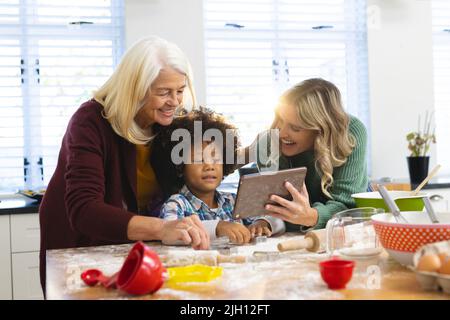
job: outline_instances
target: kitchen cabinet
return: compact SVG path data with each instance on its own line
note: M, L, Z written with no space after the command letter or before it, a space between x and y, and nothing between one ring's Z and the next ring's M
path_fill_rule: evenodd
M40 247L40 236L39 215L35 213L30 214L23 214L11 215L10 221L11 225L11 249L12 253L25 252L32 252L39 251Z
M28 252L24 253L12 253L12 266L13 300L39 300L43 299L42 289L41 288L39 278L39 252Z
M12 299L12 293L11 270L11 265L10 242L10 215L0 215L0 285L0 300L7 300Z
M39 217L38 213L23 213L18 214L0 214L0 299L19 299L23 300L32 299L43 299L43 293L40 285L39 268L39 258L40 236Z
M43 299L42 289L40 285L39 268L40 231L39 221L39 217L38 213L33 213L29 214L18 214L10 216L11 247L13 295L13 299Z

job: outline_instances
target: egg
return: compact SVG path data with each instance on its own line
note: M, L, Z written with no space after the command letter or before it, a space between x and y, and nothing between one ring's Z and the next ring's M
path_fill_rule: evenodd
M444 265L445 262L450 259L450 254L445 252L441 252L443 253L439 253L438 255L441 262L441 265Z
M420 258L417 265L417 270L420 271L433 272L437 272L441 267L441 261L438 255L434 254L426 254ZM450 271L450 263L449 265L449 273Z
M443 253L442 252L439 256L441 260L441 268L439 269L439 273L443 274L450 275L450 255Z

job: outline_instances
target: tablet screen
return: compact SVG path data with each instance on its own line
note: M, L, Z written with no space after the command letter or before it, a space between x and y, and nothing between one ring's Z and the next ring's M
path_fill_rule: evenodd
M256 216L261 216L267 214L268 212L265 208L266 204L271 203L269 197L274 194L287 199L292 200L292 198L289 192L283 184L287 181L300 191L303 186L307 170L305 166L297 168L271 172L265 172L246 175L240 177L236 202L233 213L233 217L236 219L241 219Z

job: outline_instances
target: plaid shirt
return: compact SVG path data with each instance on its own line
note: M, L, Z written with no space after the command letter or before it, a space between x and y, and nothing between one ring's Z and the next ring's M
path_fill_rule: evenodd
M232 215L236 198L236 194L232 193L216 191L215 196L218 205L218 209L211 209L201 200L194 195L185 184L182 188L179 193L171 196L163 205L160 212L160 217L166 220L174 220L197 214L200 220L218 220L240 222L240 223L249 224L255 219L233 219Z

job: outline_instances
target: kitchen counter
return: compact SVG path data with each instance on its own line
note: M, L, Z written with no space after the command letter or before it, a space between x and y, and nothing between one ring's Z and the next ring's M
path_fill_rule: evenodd
M265 243L233 247L234 253L248 257L254 257L253 252L266 252L266 259L251 262L222 264L223 270L222 277L208 283L191 283L183 289L177 289L164 286L153 295L131 296L117 290L107 290L100 286L92 287L85 286L80 279L81 272L89 268L98 268L108 276L119 270L132 245L130 244L81 248L56 250L47 250L47 299L188 299L197 300L220 299L226 300L235 299L259 299L263 300L282 299L450 299L450 295L439 292L422 291L415 279L415 274L389 258L386 252L372 259L356 260L356 265L352 279L344 290L329 290L320 277L318 262L327 258L326 254L310 253L302 250L286 252L275 256L267 253L275 251L278 242L294 235L286 234L280 237L269 238ZM206 254L186 247L177 247L163 246L157 242L148 242L149 246L161 255L175 256L181 254L195 255Z
M9 194L7 195L0 195L0 215L15 214L37 213L39 208L39 203L35 200L19 194ZM442 176L431 179L429 183L422 189L437 189L450 188L450 176ZM237 175L228 178L217 188L221 191L232 192L237 192L239 177ZM397 190L411 190L411 186L408 179L395 179L389 182L385 181L373 181L373 183L380 183L391 185Z
M37 213L39 208L39 203L35 200L19 194L12 194L8 195L0 195L0 215L21 214L33 213Z
M424 189L435 189L446 188L450 188L450 177L446 176L444 176L440 177L432 178L424 187Z
M29 213L38 213L40 203L36 200L25 196L21 194L0 194L0 215L28 214ZM221 191L230 192L237 192L237 181L229 181L221 184L219 188Z
M392 186L393 189L398 190L411 190L415 189L418 185L411 185L409 178L395 179L387 178L383 178L378 180L374 180L370 183L375 184L381 183L388 186ZM423 190L430 189L441 189L450 188L450 176L438 176L431 179L423 188Z

